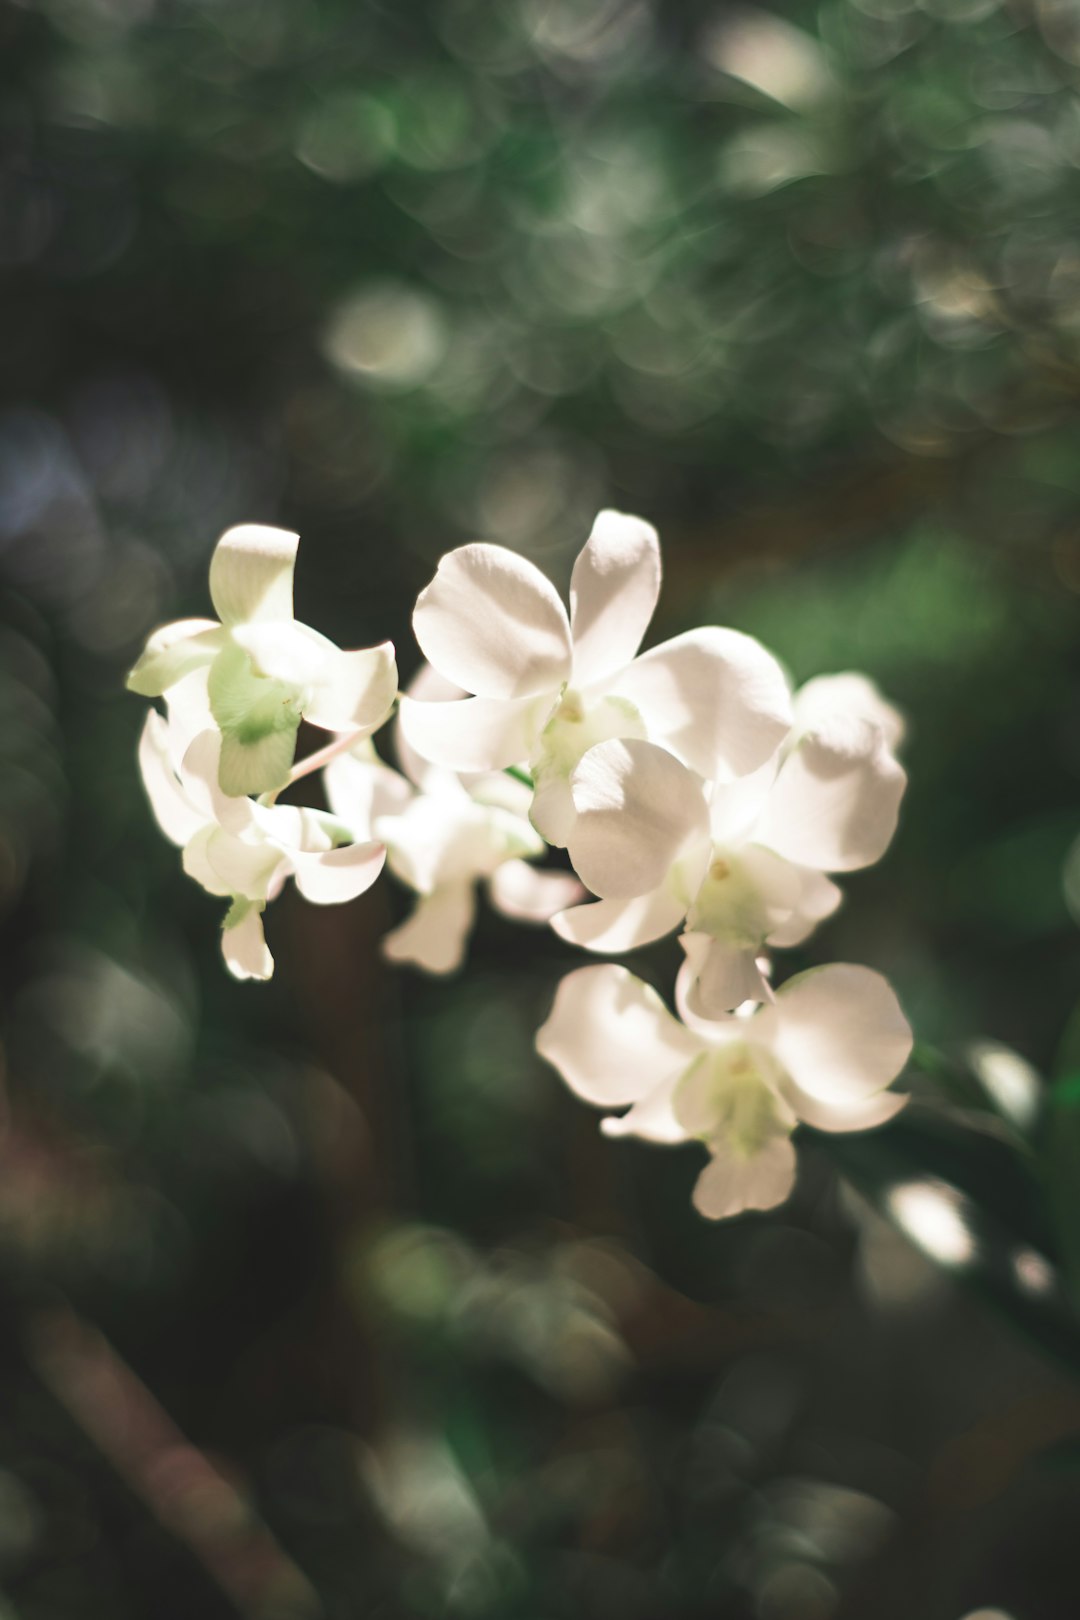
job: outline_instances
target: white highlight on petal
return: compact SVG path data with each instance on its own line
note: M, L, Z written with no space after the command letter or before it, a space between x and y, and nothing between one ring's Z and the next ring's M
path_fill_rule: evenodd
M564 978L557 989L553 1010L536 1035L537 1052L557 1069L571 1089L586 1101L607 1107L638 1102L664 1081L684 1070L698 1052L698 1044L666 1009L656 992L622 967L606 964L579 969Z
M768 1143L758 1152L747 1158L725 1144L711 1149L712 1157L700 1175L693 1191L693 1202L699 1213L710 1219L721 1219L751 1210L767 1210L785 1201L794 1186L796 1167L795 1149L789 1137L780 1135Z
M463 960L467 938L475 917L475 897L473 885L468 882L446 884L420 897L413 912L402 925L385 936L382 942L382 951L390 960L409 963L433 974L444 974L457 970Z
M669 752L653 743L630 739L608 741L588 750L574 770L570 782L576 817L568 847L573 866L588 888L604 899L629 899L657 889L666 881L672 868L691 846L708 843L708 809L700 781Z
M401 729L412 749L426 760L447 770L467 772L500 770L528 759L548 709L545 700L529 697L509 701L480 697L429 703L401 697L399 715Z
M602 900L572 907L552 917L551 926L558 936L568 943L602 954L620 954L653 942L677 927L685 913L685 902L666 886L650 893L627 900Z
M414 633L423 652L438 671L467 691L490 699L510 699L555 692L570 676L572 656L570 629L564 607L550 582L531 562L502 547L478 542L458 548L442 558L432 582L420 593L413 616Z
M265 940L261 911L253 906L237 924L225 929L222 934L222 951L227 966L234 977L241 980L268 980L273 974L274 962Z
M887 980L869 968L848 964L832 964L797 975L780 988L774 1004L759 1016L768 1022L774 1051L797 1087L819 1101L840 1108L860 1103L885 1087L901 1072L914 1046L911 1029Z
M785 675L774 657L753 638L729 629L706 627L677 636L640 656L618 678L614 690L638 707L650 735L706 779L744 776L762 766L786 737L791 721L791 699Z
M293 616L293 576L299 538L297 534L269 526L247 524L230 528L219 540L210 564L210 595L222 624L228 627L256 621L291 620Z
M581 899L584 893L582 886L572 874L539 870L525 860L515 859L502 863L490 876L489 887L492 903L503 915L518 921L543 923Z
M907 775L887 749L879 726L866 720L838 714L801 738L784 762L757 829L757 839L795 863L829 872L854 870L872 864L882 856L895 831Z
M651 619L660 590L661 568L659 541L655 529L640 518L606 509L597 515L590 536L574 564L570 590L574 685L582 688L613 674L632 661Z

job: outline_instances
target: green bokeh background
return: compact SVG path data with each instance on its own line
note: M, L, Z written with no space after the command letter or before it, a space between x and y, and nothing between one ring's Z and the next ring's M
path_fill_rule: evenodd
M364 0L25 0L0 6L0 887L5 1108L0 1150L0 1615L5 1620L424 1617L722 1620L1072 1620L1080 1610L1075 1294L1080 1244L1079 940L1061 877L1080 817L1080 26L1066 0L840 0L747 11L684 0L458 0L396 7ZM267 917L278 973L269 987L232 983L219 961L216 904L187 881L151 822L133 764L142 708L122 680L151 627L206 608L206 567L215 537L234 521L278 522L301 532L297 613L345 646L393 637L404 677L417 665L408 613L443 550L478 537L514 546L562 584L601 505L641 512L661 529L666 578L653 640L714 620L759 635L799 680L825 670L865 669L907 714L910 785L897 842L880 868L848 879L844 909L782 968L852 959L889 973L917 1030L916 1104L896 1130L837 1148L805 1132L797 1194L782 1212L713 1228L688 1207L696 1156L606 1141L530 1044L572 953L552 937L483 916L464 975L442 983L385 968L377 942L407 903L389 878L349 909L319 912L287 893ZM878 1213L895 1181L932 1179L963 1198L978 1254L963 1276L934 1266ZM995 1111L971 1067L971 1042L1004 1041L1038 1069L1043 1103L1031 1126ZM669 995L678 951L669 940L632 963Z

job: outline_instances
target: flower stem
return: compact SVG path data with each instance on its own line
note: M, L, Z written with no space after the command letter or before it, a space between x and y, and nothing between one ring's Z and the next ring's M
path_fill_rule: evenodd
M533 778L529 773L516 766L504 767L504 774L505 774L532 790L534 786Z
M294 764L290 771L287 785L291 785L306 776L322 768L332 760L352 747L361 738L361 731L350 731L338 735L328 744Z

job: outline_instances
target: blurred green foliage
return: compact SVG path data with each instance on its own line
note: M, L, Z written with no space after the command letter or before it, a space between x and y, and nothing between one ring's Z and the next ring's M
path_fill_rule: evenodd
M0 1149L0 1615L5 1620L249 1616L877 1620L1074 1620L1080 1587L1075 1539L1076 1333L1062 1276L1076 1275L1076 1041L1080 946L1060 875L1080 822L1080 21L1068 0L843 0L739 10L698 0L337 0L0 0L0 894L6 1106ZM606 1142L530 1046L569 954L555 939L484 917L465 977L437 984L384 970L376 943L404 902L389 881L339 916L283 898L268 920L279 973L269 989L231 983L218 958L215 912L153 828L133 767L140 712L121 680L150 627L204 606L212 541L235 520L280 521L300 530L299 613L347 646L392 636L410 673L409 606L443 550L477 536L515 546L562 580L600 504L641 511L662 529L666 571L657 638L711 617L760 635L798 677L853 666L869 671L908 713L911 784L897 845L790 967L849 957L890 973L924 1044L910 1119L867 1141L805 1142L796 1198L776 1216L709 1228L688 1207L692 1155ZM634 963L668 995L677 953L668 941ZM986 1039L1016 1047L1039 1071L1029 1083ZM983 1283L982 1303L959 1289L950 1267Z

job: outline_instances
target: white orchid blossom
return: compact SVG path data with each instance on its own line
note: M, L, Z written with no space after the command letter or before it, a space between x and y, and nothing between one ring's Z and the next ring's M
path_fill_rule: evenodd
M327 797L335 814L359 836L374 836L386 844L390 870L420 897L410 917L383 939L383 952L392 960L411 963L435 975L451 972L460 966L475 917L477 884L484 882L495 909L516 920L542 923L583 894L580 884L570 874L537 871L528 861L543 854L546 846L528 820L529 792L523 785L499 774L487 774L465 785L455 774L417 762L405 751L402 763L416 770L419 780L411 783L378 759L370 742L334 759L323 771Z
M219 540L210 565L210 595L221 620L183 620L158 629L128 677L128 688L148 698L166 694L191 671L207 668L210 709L221 734L219 786L229 796L275 792L287 783L301 719L325 730L359 738L374 732L388 716L396 695L397 673L392 643L347 653L293 617L293 577L298 541L294 533L258 525L244 525L228 530Z
M556 916L552 924L561 937L591 950L621 952L658 938L686 919L682 941L690 966L689 1003L704 1017L717 1017L748 999L767 998L759 957L766 946L787 947L801 943L840 904L841 892L825 873L856 870L881 858L893 834L907 777L891 751L901 732L900 718L863 677L847 675L810 682L796 698L796 722L782 746L760 770L738 780L708 784L670 753L652 742L618 739L597 745L580 760L570 779L576 815L568 847L574 867L598 900Z
M488 543L462 546L442 558L434 578L417 600L412 626L430 665L470 696L436 704L404 697L400 719L409 743L423 758L454 771L492 771L527 763L534 783L531 820L548 843L566 846L575 820L570 775L587 749L610 738L648 739L662 744L689 768L707 777L738 778L762 765L786 734L791 717L788 687L779 665L755 640L738 632L712 627L688 632L635 657L658 600L661 556L655 531L640 519L612 511L601 511L572 571L569 617L552 584L532 563L509 550Z
M317 904L349 902L372 885L384 865L385 846L373 839L352 843L349 832L331 816L317 810L290 806L267 806L223 793L218 782L222 736L212 728L190 735L191 721L199 715L198 693L190 689L206 678L196 673L173 689L187 701L170 706L169 722L153 709L146 718L139 746L139 765L153 812L165 836L183 849L184 870L209 892L231 902L223 925L222 948L229 970L238 978L267 979L274 965L263 934L262 912L291 875L305 898Z
M686 1003L691 971L684 964L676 991L681 1020L670 1013L654 990L619 965L603 964L572 971L560 984L550 1016L536 1035L537 1049L581 1099L604 1108L628 1108L628 1113L606 1117L601 1128L610 1136L631 1135L666 1145L700 1139L711 1155L694 1188L693 1203L703 1215L715 1219L783 1203L794 1185L796 1162L791 1133L799 1122L830 1132L863 1130L886 1122L907 1099L886 1089L904 1068L912 1047L911 1030L885 978L864 967L841 964L814 969L790 979L770 1003L722 1020L701 1020Z

